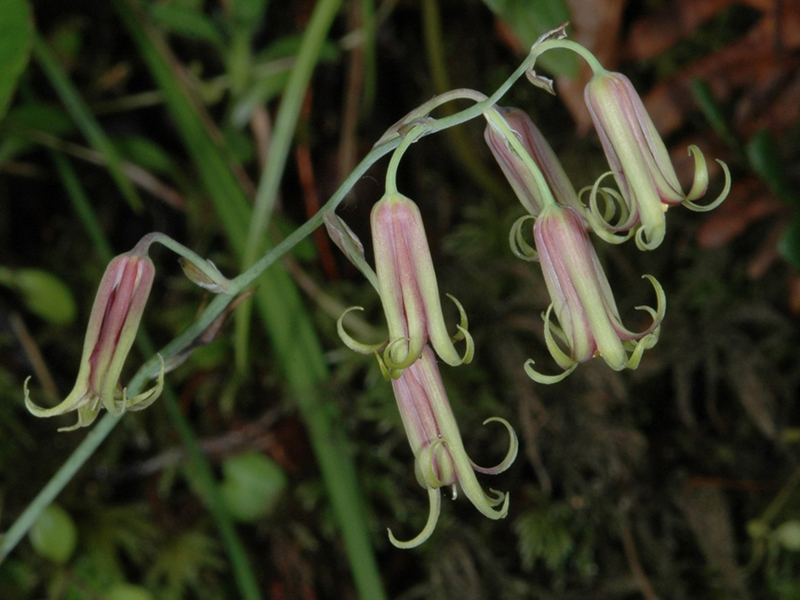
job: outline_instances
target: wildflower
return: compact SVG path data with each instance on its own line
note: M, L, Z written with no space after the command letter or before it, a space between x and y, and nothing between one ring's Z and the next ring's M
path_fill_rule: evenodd
M549 193L540 186L535 173L536 169L540 170L550 191L558 203L582 209L576 192L554 152L547 141L528 115L519 108L504 108L495 106L494 109L504 121L510 131L521 142L521 149L517 150L502 126L496 119L487 118L487 126L484 133L484 137L493 155L521 203L533 217L537 217L547 203L542 194ZM522 155L523 148L527 156Z
M625 204L624 214L614 226L597 214L596 197L601 177L592 189L590 202L595 217L601 220L609 231L628 231L640 222L641 226L636 235L637 246L641 249L654 249L663 241L666 226L665 211L669 206L681 204L694 211L708 211L719 205L726 197L730 188L730 174L724 162L716 160L724 170L726 181L722 193L711 204L699 205L694 202L706 194L708 182L708 172L704 156L697 146L691 145L688 150L695 160L695 173L692 185L688 193L683 192L666 148L643 104L628 78L621 74L607 71L598 65L593 65L594 75L585 88L585 100Z
M577 211L573 208L551 204L545 208L533 226L535 244L547 287L552 301L545 314L545 338L548 349L555 360L566 372L557 376L547 376L534 371L532 359L525 364L526 371L531 378L542 383L554 383L566 377L578 364L599 354L613 370L637 367L643 352L657 343L660 325L665 313L666 302L663 290L656 280L648 274L644 276L653 284L657 297L657 309L636 307L649 313L653 319L651 326L641 333L634 333L623 327L609 283ZM550 316L554 310L560 327L551 323ZM554 338L558 339L567 347L568 353L562 350Z
M421 352L419 359L401 373L392 383L401 416L415 460L415 472L419 484L428 491L430 506L428 521L422 531L412 540L404 542L398 541L389 529L388 535L392 544L400 548L411 548L419 545L428 539L434 530L441 509L441 487L452 485L454 500L457 493L456 484L460 485L465 494L480 512L491 519L502 519L508 513L509 495L490 489L491 494L485 493L476 478L475 471L488 474L498 474L506 470L515 460L518 449L518 441L512 427L504 419L492 418L484 422L498 421L505 425L511 438L509 450L501 463L491 468L483 468L474 464L467 455L444 387L434 354L428 345Z
M371 346L357 342L343 331L342 318L351 310L360 310L359 306L347 310L339 320L338 329L343 342L354 351L370 353L383 349L381 366L387 376L398 377L401 371L416 362L428 340L442 360L452 366L471 362L474 350L473 341L467 330L468 320L461 304L453 297L448 295L458 308L460 316L456 334L451 337L446 329L432 260L419 209L413 201L398 192L392 192L385 195L372 209L371 220L376 270L376 276L372 278L380 295L389 330L389 342ZM454 342L464 339L467 344L463 356L455 349ZM339 230L338 236L345 235Z
M47 409L35 405L30 399L26 380L25 403L29 411L37 417L50 417L77 410L78 422L60 431L72 430L90 425L103 407L114 415L120 415L126 410L141 410L153 403L159 396L163 387L164 369L163 362L156 384L150 389L130 399L119 381L124 363L134 341L155 274L154 265L147 255L148 244L140 243L136 248L113 259L108 266L98 289L88 325L77 381L71 393L57 406Z

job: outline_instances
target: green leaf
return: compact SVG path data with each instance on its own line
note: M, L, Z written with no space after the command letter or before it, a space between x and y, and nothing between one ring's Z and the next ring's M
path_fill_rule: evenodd
M28 64L33 40L34 28L31 12L27 0L0 0L0 58L0 116L0 120L5 115L20 76Z
M774 193L783 200L798 205L798 200L786 178L784 170L776 150L777 146L776 140L768 130L761 130L750 139L746 148L747 157L751 167L764 181L770 189Z
M262 23L265 15L268 2L265 0L231 0L228 4L230 8L230 18L234 28L239 29L244 28L252 31L258 28Z
M239 521L251 522L267 515L272 511L287 485L287 478L280 466L260 452L251 451L235 455L227 459L222 466L224 478L221 488L223 499L231 515Z
M77 541L77 529L72 518L64 509L57 505L52 504L44 510L31 529L29 533L30 542L36 552L42 556L60 564L66 563L74 552Z
M282 92L290 76L290 72L287 70L262 78L255 82L251 86L234 105L231 114L231 122L236 128L241 128L247 125L254 110L260 106L262 106Z
M50 134L59 137L63 137L72 132L75 128L74 124L67 114L54 104L42 102L26 102L10 109L3 123L8 130L0 142L0 164L37 147L37 145L26 137L26 131L33 130Z
M29 310L50 323L59 325L73 323L77 312L75 301L69 287L61 280L51 273L37 269L26 269L12 270L0 267L0 284L8 286L22 295L24 303Z
M795 217L786 229L778 243L778 251L783 258L796 269L800 270L800 217Z
M571 20L569 8L565 0L484 0L485 4L496 14L509 25L525 48L530 48L539 36L548 31L556 28L562 24ZM569 51L555 51L547 52L536 62L552 74L573 77L578 76L578 63L574 54Z
M58 106L52 103L37 101L29 101L12 108L7 114L4 125L31 129L44 132L61 137L74 131L75 125L68 115Z
M268 47L257 53L255 62L257 63L256 70L264 66L262 63L267 63L276 59L296 56L302 44L302 37L299 36L289 35L280 38L271 43ZM322 63L334 61L339 57L341 53L337 45L329 40L324 40L320 46L319 57L319 62Z
M173 4L154 4L149 8L148 12L153 21L171 33L208 42L218 47L224 46L222 37L214 22L203 14L201 10L196 10L190 7Z
M153 596L146 588L124 583L126 584L118 584L112 587L104 596L105 600L154 600Z
M728 121L721 107L717 101L707 80L702 78L696 78L691 83L691 89L693 98L711 126L714 130L729 146L738 147L738 141L728 125Z
M112 138L112 142L122 157L152 172L173 175L177 170L177 166L170 154L154 141L144 136L132 135L128 136L121 136Z

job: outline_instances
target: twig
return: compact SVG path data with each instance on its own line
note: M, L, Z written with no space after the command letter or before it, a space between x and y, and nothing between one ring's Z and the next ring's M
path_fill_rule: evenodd
M639 560L633 537L627 517L624 514L621 518L620 534L625 555L634 578L642 594L646 600L660 600L643 569Z

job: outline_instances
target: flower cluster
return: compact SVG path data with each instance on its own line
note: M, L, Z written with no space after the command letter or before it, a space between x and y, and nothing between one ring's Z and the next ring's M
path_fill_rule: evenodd
M694 210L710 210L724 199L731 183L726 165L720 163L726 175L725 189L715 201L703 206L695 202L706 193L708 174L702 152L691 146L697 172L689 192L684 194L665 147L634 88L623 75L606 72L584 48L564 39L563 27L542 37L534 46L526 73L531 82L552 91L551 83L536 75L532 68L537 55L550 48L569 48L586 56L596 73L586 88L585 96L611 170L578 194L548 142L526 113L516 108L501 108L476 91L458 90L441 98L462 98L485 103L482 113L486 120L485 141L527 214L516 222L508 235L513 253L524 260L539 262L551 302L543 316L545 344L562 373L548 376L536 370L531 359L524 364L525 372L536 382L551 384L562 380L580 364L599 355L614 371L637 368L645 351L657 344L666 308L665 292L654 276L644 275L656 292L656 307L636 307L648 314L651 323L639 332L624 327L607 277L589 234L616 245L633 237L640 249L654 249L664 240L666 207L680 203ZM362 344L347 334L342 324L348 309L338 321L338 331L345 345L358 352L375 355L386 380L390 380L413 454L417 479L430 495L430 516L421 533L409 542L400 542L389 532L391 543L402 548L414 547L430 537L440 512L440 488L458 483L479 511L493 520L507 515L509 494L483 492L473 472L496 474L506 470L517 454L517 439L510 425L501 419L512 437L506 458L494 469L481 469L468 459L442 381L434 353L449 366L469 364L475 350L464 308L452 296L461 317L453 336L445 326L438 287L420 212L415 203L397 191L395 177L400 157L430 126L429 112L446 100L433 99L401 120L381 140L382 144L398 136L401 140L388 169L385 195L373 208L371 218L375 271L367 263L361 243L337 216L325 216L331 238L367 277L379 293L388 328L388 339L378 344ZM618 190L599 185L607 174L614 174ZM454 342L465 340L464 353L457 352Z
M662 288L652 276L646 276L655 288L658 308L640 307L652 316L652 324L642 332L632 332L623 326L610 285L587 231L594 219L583 206L551 147L529 117L519 109L497 109L487 115L486 140L523 205L531 214L516 221L510 236L512 251L522 259L539 261L552 303L544 315L546 344L555 361L565 371L558 375L544 375L534 369L532 359L526 363L525 370L532 379L541 383L555 383L567 376L578 364L600 355L613 370L637 367L643 352L657 342L666 304ZM525 241L522 228L530 219L534 220L533 231L534 247ZM533 211L530 197L539 199ZM550 320L554 312L558 325Z
M526 372L536 382L551 384L562 380L580 364L599 355L612 370L637 369L644 352L657 344L666 308L665 291L652 275L643 275L655 289L656 307L636 307L648 314L649 325L637 332L624 327L612 289L589 234L616 245L632 238L641 250L653 250L665 239L667 207L681 204L695 211L711 210L726 198L731 177L724 163L725 187L717 199L705 205L696 203L708 190L708 172L705 159L697 146L688 148L695 161L695 176L689 192L683 191L664 144L630 81L623 75L606 71L583 47L563 39L563 27L541 38L510 82L525 72L531 82L552 91L552 85L532 71L537 55L552 48L568 48L584 56L595 71L584 95L611 170L577 193L551 146L524 111L494 105L507 86L490 98L470 90L456 90L427 102L389 129L378 144L397 144L387 172L385 194L371 210L371 227L375 269L368 264L361 243L345 223L330 211L323 218L332 239L369 280L379 295L388 330L386 340L376 344L359 343L344 330L344 318L351 308L338 319L337 328L343 343L356 352L375 356L384 378L391 383L412 453L417 481L428 492L430 507L427 523L415 538L402 543L389 531L390 542L401 549L417 546L432 536L441 509L441 488L451 485L455 499L459 487L476 508L489 519L502 519L508 514L509 494L490 489L488 494L477 480L476 472L493 476L506 470L516 458L519 443L510 423L500 418L488 418L504 424L511 438L505 458L493 468L478 467L467 455L440 373L437 358L453 368L472 362L475 349L464 307L452 296L460 318L453 330L446 325L440 292L419 206L397 190L396 176L401 157L418 138L447 126L429 116L432 109L456 97L480 104L462 112L463 121L482 115L487 121L484 139L527 214L516 221L508 236L513 253L524 260L539 262L551 302L543 316L545 344L562 373L546 376L535 369L532 359L523 364ZM164 360L153 387L130 398L119 379L134 341L156 273L147 249L156 241L179 253L186 276L208 291L232 295L247 283L224 279L215 266L162 234L154 233L144 237L134 249L111 260L100 284L87 329L77 381L71 393L53 409L34 405L25 386L25 405L35 416L48 417L75 411L79 420L70 429L91 425L103 408L114 415L147 407L157 399L164 385ZM604 177L612 173L618 189L601 186Z

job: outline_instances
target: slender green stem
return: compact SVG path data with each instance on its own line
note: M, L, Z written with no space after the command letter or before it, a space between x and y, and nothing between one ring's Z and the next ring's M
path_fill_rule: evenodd
M396 179L399 166L401 159L412 143L416 141L426 132L426 125L416 125L409 132L405 134L400 144L394 152L390 160L387 170L385 187L387 194L397 194L398 192Z
M549 39L533 47L530 55L534 62L542 54L553 49L562 49L571 50L586 60L594 74L600 74L607 71L593 54L583 46L573 41L564 39ZM530 63L532 68L534 63Z
M71 480L84 463L88 460L103 441L118 423L122 419L107 412L89 432L81 443L37 495L34 499L12 525L0 541L0 564L4 561L7 556L16 546L37 520L44 509L49 506L60 492Z
M134 186L125 174L122 167L122 161L117 151L100 126L66 74L50 52L44 40L37 34L34 40L33 52L40 66L72 117L76 124L86 137L93 147L105 157L109 172L130 206L136 212L141 212L143 205Z
M165 234L157 232L153 232L143 237L137 245L137 247L142 247L145 253L152 243L158 243L166 247L186 259L206 276L210 282L216 285L215 292L223 291L230 294L230 280L221 275L211 263L188 248ZM209 290L208 285L203 285Z

